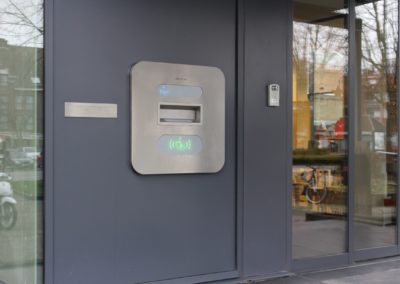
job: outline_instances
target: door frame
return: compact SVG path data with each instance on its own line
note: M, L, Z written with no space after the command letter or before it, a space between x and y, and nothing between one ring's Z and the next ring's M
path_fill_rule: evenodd
M54 254L54 197L54 122L53 118L54 116L54 63L54 0L43 0L44 10L44 67L44 128L44 169L43 173L44 183L43 225L43 230L44 234L42 243L44 252L43 283L54 283L54 263L55 259Z

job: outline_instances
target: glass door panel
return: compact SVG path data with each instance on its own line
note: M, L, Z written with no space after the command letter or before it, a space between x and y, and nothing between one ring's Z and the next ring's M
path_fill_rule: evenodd
M43 175L43 106L44 87L43 68L43 0L0 0L0 283L42 283L43 279Z
M356 53L358 86L356 115L355 152L356 161L355 172L355 249L361 249L396 245L397 232L397 212L398 164L398 124L397 79L398 59L397 55L398 31L398 0L382 0L380 1L357 1L356 12L356 37L357 49Z
M313 257L317 257L340 254L347 251L347 143L346 84L348 60L348 42L347 13L345 1L339 0L326 1L312 0L294 0L293 42L293 169L292 173L293 189L292 195L293 255L294 259Z

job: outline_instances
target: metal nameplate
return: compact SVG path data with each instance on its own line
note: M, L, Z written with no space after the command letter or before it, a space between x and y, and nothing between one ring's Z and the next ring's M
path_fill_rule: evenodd
M117 118L117 104L99 103L87 103L69 102L65 102L65 117L94 118Z

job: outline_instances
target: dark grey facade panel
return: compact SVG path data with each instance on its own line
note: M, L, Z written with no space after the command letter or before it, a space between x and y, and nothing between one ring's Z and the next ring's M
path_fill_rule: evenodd
M54 129L54 182L48 199L53 198L53 221L53 234L48 233L55 246L46 249L54 251L54 283L136 283L226 272L236 275L236 54L236 2L228 0L216 1L119 1L59 0L54 2L53 20L54 28L54 48L53 63L53 79L54 121L46 124ZM130 124L129 71L132 65L142 60L220 67L226 78L226 159L224 169L216 174L177 175L165 176L142 176L135 173L130 165ZM118 104L118 119L64 118L64 101ZM52 108L47 101L47 109Z
M380 254L376 252L361 252L318 259L291 262L290 203L291 142L290 135L291 117L291 1L234 0L206 1L163 0L107 1L74 0L68 1L54 0L46 3L47 34L46 39L46 157L46 283L138 283L160 281L167 283L188 283L238 277L258 277L286 270L305 271L318 267L334 267ZM130 164L130 106L129 71L133 64L143 60L219 67L224 72L226 79L226 162L222 171L215 174L165 175L142 176L134 172ZM104 103L118 104L118 119L64 118L65 101ZM281 89L281 107L268 108L266 104L266 86L273 83L279 84ZM391 248L380 253L391 255L397 252ZM350 196L350 208L354 198Z
M287 161L286 157L291 149L287 143L287 107L287 102L291 100L291 94L287 87L287 43L289 8L288 1L258 1L245 1L245 85L244 162L244 270L245 276L262 275L284 270L287 264L286 253L287 246L286 235L286 217L288 213L286 205L287 168ZM281 87L281 108L266 108L266 85L277 82Z

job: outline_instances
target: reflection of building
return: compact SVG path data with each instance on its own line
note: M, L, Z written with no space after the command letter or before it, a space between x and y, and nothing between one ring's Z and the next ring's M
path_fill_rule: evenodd
M306 149L311 145L311 141L315 139L315 130L322 125L326 128L333 125L344 116L343 109L344 105L345 83L345 77L343 71L335 66L321 65L316 66L314 72L310 72L311 65L307 64L306 60L299 60L299 66L294 65L293 72L293 84L294 88L293 93L293 130L296 135L293 135L293 149ZM312 80L314 89L314 93L310 95L310 80ZM310 78L310 74L313 74L313 79Z
M43 71L42 64L37 63L42 60L43 52L42 48L16 46L8 45L6 40L0 38L0 139L3 141L7 140L13 147L36 145L37 140L42 141L42 137L43 129L42 125L43 81Z

